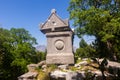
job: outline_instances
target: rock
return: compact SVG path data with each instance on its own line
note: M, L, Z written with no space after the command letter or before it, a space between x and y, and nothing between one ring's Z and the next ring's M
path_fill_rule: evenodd
M93 71L91 72L97 76L95 77L101 77L102 75L101 71Z
M43 65L42 67L42 71L46 72L47 69L47 65Z
M27 65L27 67L29 72L34 72L35 70L38 66L37 64L31 64Z
M80 65L84 65L84 66L88 64L88 62L87 61L83 61L78 64Z
M45 60L40 62L36 65L41 66L46 64L46 61Z
M81 60L86 61L88 60L88 58L84 58Z
M59 65L58 68L61 69L68 69L68 65Z
M28 72L18 77L18 80L36 80L38 73L36 72Z
M68 72L66 76L66 80L77 80L77 73L75 72Z
M75 63L74 67L80 67L82 65L76 64Z
M101 71L94 71L92 72L95 76L94 75L94 80L102 80L103 77ZM114 75L107 73L109 72L104 72L105 75L107 80L114 80L111 78L114 78Z
M120 70L120 63L111 61L108 61L108 66L115 67L115 68L119 68Z
M51 72L50 76L52 79L63 80L83 80L83 79L85 75L83 73L73 72L64 72L57 70L53 72Z
M80 62L76 64L75 63L75 67L80 67L82 64L84 66L88 64L88 62L86 61L82 61Z
M43 65L42 68L43 69L47 68L47 65Z
M108 63L107 67L109 71L109 73L117 76L120 76L120 63L111 61L108 61Z
M75 72L68 72L66 76L66 80L83 80L83 76L79 73Z
M50 77L55 78L53 79L64 78L65 79L67 72L64 72L57 70L53 72L51 72Z
M81 78L85 78L85 71L80 71L77 73L81 74L79 76L81 75Z

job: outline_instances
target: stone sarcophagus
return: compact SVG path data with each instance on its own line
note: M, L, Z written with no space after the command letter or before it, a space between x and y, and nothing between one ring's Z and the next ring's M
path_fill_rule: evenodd
M51 12L51 14L46 22L40 25L40 30L46 35L47 39L47 48L46 63L49 64L74 64L74 57L73 52L72 41L73 33L69 26L69 24L68 20L63 20L59 17L58 16L56 13L55 9L54 8Z

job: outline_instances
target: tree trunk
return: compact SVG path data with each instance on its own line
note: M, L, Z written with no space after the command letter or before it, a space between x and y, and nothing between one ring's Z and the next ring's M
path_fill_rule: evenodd
M109 56L110 60L115 61L117 61L117 57L115 53L114 54L114 50L112 45L113 44L109 42L111 41L107 41L107 47L109 52Z

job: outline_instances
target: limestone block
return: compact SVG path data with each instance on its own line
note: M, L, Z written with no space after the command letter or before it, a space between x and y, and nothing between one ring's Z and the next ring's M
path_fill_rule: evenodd
M50 76L55 79L62 78L64 78L65 80L67 72L64 72L57 70L53 72L51 72Z
M18 77L18 80L36 80L38 73L36 72L28 72Z
M83 79L82 75L76 72L68 72L66 76L66 80L83 80Z
M31 64L27 65L27 67L29 72L34 72L35 70L38 66L37 64Z
M61 69L68 69L69 65L59 65L58 68Z
M41 66L46 64L46 61L45 60L40 62L36 65Z

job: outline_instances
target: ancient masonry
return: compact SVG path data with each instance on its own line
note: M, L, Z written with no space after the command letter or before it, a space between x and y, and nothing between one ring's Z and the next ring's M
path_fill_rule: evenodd
M56 14L56 10L54 9L52 9L51 13L46 22L40 25L40 28L41 32L45 34L47 38L47 50L46 63L49 64L74 64L74 60L73 49L72 41L73 33L70 27L69 26L69 22L67 18L67 20L63 20Z

